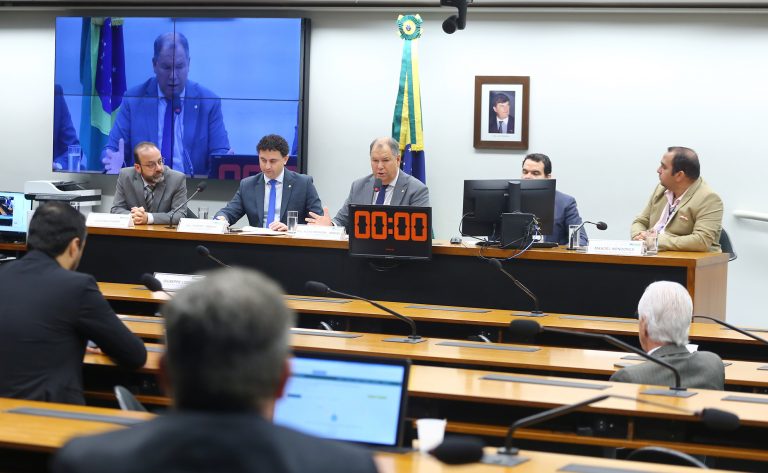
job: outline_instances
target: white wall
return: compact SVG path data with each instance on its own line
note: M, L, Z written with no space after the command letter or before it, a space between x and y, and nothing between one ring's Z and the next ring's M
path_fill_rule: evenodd
M428 180L433 204L437 237L446 238L457 233L461 207L461 188L463 179L517 177L524 151L476 151L472 146L474 75L526 75L531 77L530 152L544 152L552 158L560 189L577 197L582 217L607 221L606 238L626 238L633 215L641 209L657 180L654 169L667 145L687 145L700 152L703 177L722 195L726 208L724 222L740 256L729 268L728 319L737 324L768 326L762 314L768 224L735 220L732 215L734 208L768 212L766 201L768 101L768 14L750 14L470 13L467 29L448 37L439 26L448 13L425 13L425 34L419 45ZM373 137L390 133L400 62L401 42L396 33L396 12L313 12L309 97L309 168L325 205L335 213L347 194L350 181L369 172L367 146ZM53 14L4 11L0 18L0 169L0 189L17 189L29 178L50 178L51 86L53 71ZM233 193L235 183L214 183L200 202L215 210ZM114 178L96 175L91 181L111 195ZM599 288L587 297L601 297Z

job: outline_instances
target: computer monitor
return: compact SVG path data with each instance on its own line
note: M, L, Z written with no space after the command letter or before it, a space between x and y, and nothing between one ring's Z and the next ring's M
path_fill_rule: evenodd
M291 362L291 373L283 397L276 402L273 419L275 423L320 437L363 444L375 447L401 447L407 396L407 391L410 362L406 359L391 359L332 354L296 353Z
M31 209L31 201L28 200L23 193L0 191L0 242L25 242L28 226L28 213Z
M554 206L556 183L555 179L495 179L491 180L464 180L464 186L462 220L462 234L469 236L488 236L490 240L501 240L501 214L518 212L534 214L538 220L541 233L547 235L553 233L554 215Z

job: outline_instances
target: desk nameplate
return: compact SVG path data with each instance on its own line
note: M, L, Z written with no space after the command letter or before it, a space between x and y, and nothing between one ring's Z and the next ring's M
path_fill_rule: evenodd
M420 305L409 305L405 307L411 309L428 310L441 311L454 312L477 313L487 313L491 311L488 309L475 309L469 308L447 307L438 306Z
M337 338L359 338L363 335L349 333L315 330L295 329L291 329L290 332L291 334L300 335L317 336Z
M540 350L540 348L534 347L523 347L503 345L499 345L491 343L479 343L455 341L446 341L435 344L437 345L464 348L472 348L492 350L527 352L536 352Z
M543 379L506 375L499 375L494 374L483 376L481 379L485 380L521 383L554 386L586 389L603 390L609 388L609 385L603 385L571 381L557 380Z
M63 411L52 409L25 407L21 407L4 411L9 413L40 416L67 419L110 423L128 426L144 422L145 420L108 415L67 411Z
M612 319L606 319L605 317L587 316L566 315L558 317L564 319L594 321L608 323L618 323L633 324L637 324L637 320L635 319L620 320Z
M749 403L768 404L768 398L758 398L742 396L734 395L730 395L723 398L722 397L722 401L744 402Z

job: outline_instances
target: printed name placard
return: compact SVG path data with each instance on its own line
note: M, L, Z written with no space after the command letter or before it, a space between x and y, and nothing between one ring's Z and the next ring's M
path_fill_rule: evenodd
M619 240L607 240L591 239L590 237L587 253L592 254L616 255L639 256L643 255L643 241Z
M101 213L91 212L87 215L86 226L93 227L101 227L127 229L134 226L133 221L130 214L121 214Z
M157 272L153 275L161 283L163 290L168 292L177 291L182 289L193 282L205 278L201 275L190 275L184 274L164 273Z
M220 220L211 220L187 218L182 218L179 223L176 231L181 232L215 234L222 234L226 233L227 227L227 222Z
M346 236L344 227L312 225L298 225L293 238L295 238L329 240L343 240Z

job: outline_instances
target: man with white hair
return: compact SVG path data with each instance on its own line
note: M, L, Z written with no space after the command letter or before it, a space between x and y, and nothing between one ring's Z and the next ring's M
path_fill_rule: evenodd
M640 346L648 353L668 363L680 372L682 387L724 390L724 365L719 356L710 352L690 352L686 347L692 315L692 301L686 289L678 283L667 281L660 281L649 284L638 304ZM637 365L626 367L616 372L610 379L611 381L670 386L674 384L674 374L667 368L655 363L648 361Z

